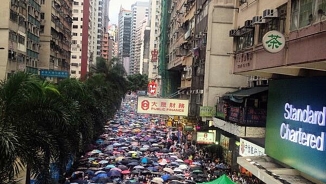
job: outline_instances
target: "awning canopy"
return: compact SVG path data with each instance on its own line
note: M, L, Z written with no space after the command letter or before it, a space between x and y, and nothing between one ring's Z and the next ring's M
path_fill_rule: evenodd
M267 91L268 89L268 87L255 87L247 89L242 89L234 92L228 93L222 96L231 97L229 96L238 97L248 97L252 95Z
M301 177L301 173L297 170L289 167L285 167L285 165L281 165L277 162L271 158L265 155L266 156L258 156L238 157L237 159L237 163L244 168L250 172L258 178L267 184L290 184L294 183L299 184L312 184L314 183L310 181L302 176Z

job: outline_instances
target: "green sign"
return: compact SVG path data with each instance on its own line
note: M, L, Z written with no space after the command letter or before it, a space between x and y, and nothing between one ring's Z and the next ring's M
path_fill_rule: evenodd
M265 49L267 51L271 53L276 53L280 51L284 48L285 44L285 38L283 34L277 31L273 30L268 32L264 35L262 40L263 46Z
M200 117L211 117L215 115L215 111L214 107L206 106L201 106L200 109Z
M274 80L270 81L269 89L268 106L266 132L265 150L268 155L284 163L325 183L326 183L326 147L325 143L326 121L326 77L317 77L315 78L287 79L285 80Z

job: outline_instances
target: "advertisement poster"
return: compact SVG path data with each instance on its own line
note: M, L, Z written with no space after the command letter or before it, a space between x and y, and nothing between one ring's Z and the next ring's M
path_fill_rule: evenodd
M170 99L158 98L154 98L138 97L137 113L152 114L167 115L184 116L188 116L189 101L187 100Z
M229 146L230 138L225 136L222 134L221 133L220 140L220 145L227 150L229 150Z
M326 127L326 77L312 77L310 78L287 79L279 80L274 80L270 81L269 86L266 133L265 146L265 150L268 155L284 163L325 183L326 183L326 161L325 157L326 153L325 137Z
M244 139L240 138L240 142L239 155L244 156L242 157L249 156L259 156L264 155L265 151L265 149L259 146Z
M211 144L215 143L214 137L214 133L212 132L197 132L197 143L200 144Z

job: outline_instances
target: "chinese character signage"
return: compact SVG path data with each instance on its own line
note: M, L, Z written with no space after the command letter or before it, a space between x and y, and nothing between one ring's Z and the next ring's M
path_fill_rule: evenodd
M215 111L214 107L206 106L201 106L200 109L200 117L211 117L215 115Z
M155 49L151 51L151 57L152 55L151 60L152 62L156 62L158 58L158 51L159 50Z
M169 115L184 116L188 116L188 111L189 101L187 100L168 99L160 98L152 98L138 97L138 101L137 112L139 113L152 114Z
M325 93L326 89L326 77L312 77L310 78L284 79L282 80L271 80L269 84L269 90L267 114L266 134L265 143L265 150L266 154L281 162L282 162L318 180L322 183L326 183L326 161L325 157L326 153L326 97Z
M157 83L153 80L149 82L148 87L148 94L151 95L156 95L157 91Z
M273 30L268 32L264 35L262 40L263 46L265 49L267 51L271 53L276 53L280 51L284 48L285 44L285 38L283 34L277 31Z
M54 77L63 78L67 78L69 77L69 73L67 71L63 71L49 70L44 69L40 70L40 76L47 77Z
M197 132L197 144L211 144L215 143L214 136L214 132Z
M244 139L240 138L240 142L239 155L244 156L259 156L264 155L265 149Z

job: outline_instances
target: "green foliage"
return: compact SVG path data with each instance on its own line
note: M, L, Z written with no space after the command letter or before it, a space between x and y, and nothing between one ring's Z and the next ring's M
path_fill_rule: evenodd
M127 76L128 81L129 85L128 84L129 88L128 87L129 91L131 91L135 92L139 90L147 90L148 81L148 77L145 73L144 75L140 74L133 74L135 75L131 75Z
M128 89L128 81L124 78L125 72L121 65L115 64L110 67L102 59L95 69L95 73L83 82L73 79L67 79L60 82L56 85L43 80L36 76L24 73L17 73L7 80L0 83L0 182L9 183L13 183L16 176L23 169L36 176L43 176L38 178L39 182L43 184L53 183L49 169L50 163L57 163L61 172L65 172L65 167L70 157L78 158L80 153L86 151L86 145L89 145L103 130L104 123L113 116L116 111L120 107L121 101ZM29 176L26 176L26 183L29 183Z

